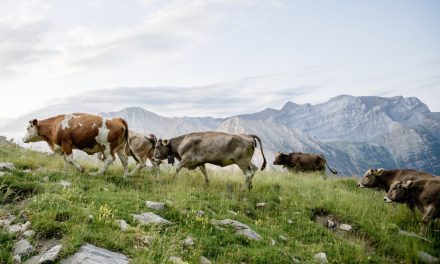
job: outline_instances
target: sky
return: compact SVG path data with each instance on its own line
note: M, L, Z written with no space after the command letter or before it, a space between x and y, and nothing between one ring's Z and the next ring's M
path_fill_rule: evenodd
M374 0L354 1L280 0L78 0L0 0L0 122L51 107L51 113L60 115L59 111L116 111L128 106L139 106L162 115L173 116L191 115L220 117L258 111L267 107L280 108L286 101L317 104L341 94L418 97L433 111L440 112L440 1Z

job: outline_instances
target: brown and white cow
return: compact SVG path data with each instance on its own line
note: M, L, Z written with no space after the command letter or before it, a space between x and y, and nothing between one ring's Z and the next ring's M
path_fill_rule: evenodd
M273 163L275 165L282 165L290 170L305 171L320 171L325 173L325 165L333 174L337 174L337 171L330 168L326 160L323 155L319 154L315 154L296 152L285 154L281 152L277 152L275 155L275 159Z
M440 179L434 178L428 179L404 181L399 180L394 182L391 186L390 189L384 198L385 202L390 202L405 203L412 207L416 206L420 210L423 215L422 222L421 233L425 234L427 230L427 227L432 219L440 218Z
M70 164L83 173L85 169L76 161L73 158L72 149L80 149L90 155L101 152L105 155L105 162L96 174L103 175L114 160L116 152L122 163L124 168L124 176L129 175L127 158L124 150L128 141L128 126L125 120L120 118L108 119L99 116L81 113L61 115L42 120L35 119L29 122L26 134L22 141L26 143L42 141L46 141L53 151L62 155L67 164ZM137 161L137 156L133 155Z
M156 178L159 174L159 167L160 163L153 160L154 149L157 139L155 135L151 134L143 134L135 132L136 131L129 130L129 136L128 141L130 143L126 145L125 152L127 156L134 156L130 153L133 152L139 160L136 167L130 172L130 176L134 175L144 168L148 159L153 164L153 168L156 172ZM98 153L98 158L104 161L105 159L103 153Z
M255 173L258 169L252 162L252 157L258 141L263 158L263 163L260 170L264 170L266 164L266 160L264 155L261 141L259 137L255 135L237 134L232 134L221 132L197 132L179 136L171 139L159 139L156 145L154 153L154 159L158 161L168 158L170 164L173 162L175 157L179 161L174 178L178 175L179 171L183 168L191 170L199 168L204 175L206 184L209 184L209 181L205 165L207 163L223 167L235 164L240 168L246 177L244 188L252 189L252 179Z
M378 169L370 169L366 171L366 172L357 185L362 188L366 187L367 188L379 188L385 190L387 193L389 189L393 182L398 181L402 181L423 179L435 177L434 175L425 172L412 169L404 169L388 170L384 170L382 167Z

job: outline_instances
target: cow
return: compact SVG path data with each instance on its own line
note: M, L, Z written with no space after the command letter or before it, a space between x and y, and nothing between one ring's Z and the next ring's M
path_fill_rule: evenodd
M323 155L306 153L296 152L285 154L281 152L277 152L275 155L275 159L273 163L275 165L282 165L290 170L305 171L321 171L325 174L325 165L333 174L337 174L337 171L330 168L326 160Z
M174 180L182 168L193 170L199 167L204 176L206 185L210 184L205 165L207 163L223 167L235 164L241 169L245 176L245 180L244 189L252 189L252 179L255 173L258 169L251 161L258 141L263 159L261 170L265 170L266 162L261 141L259 137L255 135L239 134L232 134L220 132L207 131L209 132L197 132L183 135L169 139L159 139L156 145L153 158L157 161L168 158L169 163L173 163L175 157L179 162L174 175Z
M23 143L46 141L51 149L55 152L62 155L66 163L72 165L81 172L84 172L84 168L73 158L73 149L81 150L90 155L97 153L102 152L106 160L97 173L89 173L92 175L103 175L114 160L116 153L120 159L124 168L124 177L129 175L127 158L124 150L128 142L128 126L125 120L121 118L108 119L94 115L82 113L60 115L42 120L32 119L29 123L26 134L23 139ZM133 152L132 154L135 160L139 160Z
M389 202L406 203L413 207L416 206L421 212L423 214L421 230L419 231L423 234L426 234L428 225L432 219L440 218L440 179L434 178L429 179L415 180L403 181L399 180L394 182L384 198L385 202Z
M127 143L125 150L127 157L132 156L130 152L133 152L139 160L136 167L130 172L130 176L133 176L145 167L146 167L146 162L148 159L152 163L153 167L156 172L156 178L159 174L159 165L161 164L153 160L153 156L155 144L156 144L157 140L156 136L152 134L141 134L131 130L129 130L129 135L128 139L129 145ZM98 158L103 161L105 160L103 153L98 153Z
M362 188L366 187L367 188L377 188L382 189L388 192L390 187L394 181L398 181L398 180L402 181L422 179L431 178L436 176L425 172L412 169L407 169L385 170L382 168L377 169L373 169L369 168L359 182L358 186Z

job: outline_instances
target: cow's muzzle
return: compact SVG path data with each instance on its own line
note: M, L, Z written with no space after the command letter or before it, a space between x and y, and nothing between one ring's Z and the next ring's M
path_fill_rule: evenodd
M385 202L390 203L392 202L392 200L386 196L385 195L384 200Z
M363 188L365 188L365 186L360 183L358 183L358 187Z

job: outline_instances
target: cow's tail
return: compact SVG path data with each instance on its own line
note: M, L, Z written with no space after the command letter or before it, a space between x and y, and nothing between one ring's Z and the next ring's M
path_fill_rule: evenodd
M129 140L129 131L127 122L123 119L121 117L121 120L125 128L125 130L124 137L129 150L131 155L135 160L137 162L139 162L140 159L137 156L133 151L130 145Z
M263 163L261 167L261 170L264 170L266 166L266 159L264 155L261 139L257 136L255 135L251 135L255 142L255 139L256 141L257 139L260 146L261 153L263 158Z
M327 167L332 173L336 175L337 173L337 171L332 169L332 167L331 169L327 162L325 159L325 163Z

